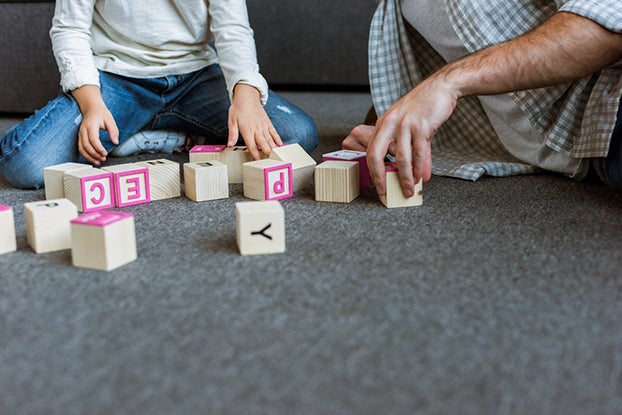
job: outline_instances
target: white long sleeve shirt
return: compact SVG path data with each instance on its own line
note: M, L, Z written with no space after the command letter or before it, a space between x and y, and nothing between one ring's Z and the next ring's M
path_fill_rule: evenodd
M248 84L258 89L263 103L267 100L267 83L259 71L253 34L249 24L245 0L57 0L53 22L50 34L54 53L61 76L61 85L64 91L69 91L84 85L99 85L98 69L115 74L136 78L151 78L192 72L215 63L220 63L230 95L237 83Z

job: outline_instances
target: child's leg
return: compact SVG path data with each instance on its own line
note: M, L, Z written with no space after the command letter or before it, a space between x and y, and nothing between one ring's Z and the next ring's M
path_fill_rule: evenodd
M187 80L180 84L175 96L167 100L172 103L155 118L154 122L148 128L178 131L184 131L188 133L205 137L208 143L226 144L228 135L228 112L231 104L221 70L218 65L213 65L188 76ZM265 109L275 128L285 144L298 143L310 153L316 146L319 139L314 121L302 110L270 90L268 100Z

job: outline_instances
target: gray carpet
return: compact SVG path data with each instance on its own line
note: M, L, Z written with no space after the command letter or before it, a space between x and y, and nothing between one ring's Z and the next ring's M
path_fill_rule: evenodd
M43 191L17 191L0 181L0 202L15 207L19 251L0 256L0 414L13 414L622 414L622 196L601 185L579 183L549 174L472 182L436 177L424 188L424 205L418 208L385 209L371 190L350 204L316 203L310 191L283 202L286 218L287 250L286 254L244 257L236 253L234 203L243 200L240 184L231 187L231 199L196 204L182 197L123 209L136 216L138 260L111 273L73 269L69 251L36 255L27 247L22 204L43 198ZM344 135L363 118L370 101L366 94L286 93L318 121L322 144L313 157L337 148Z

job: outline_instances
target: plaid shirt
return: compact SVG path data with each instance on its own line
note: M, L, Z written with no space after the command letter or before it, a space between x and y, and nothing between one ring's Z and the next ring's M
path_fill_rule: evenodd
M622 60L592 76L572 83L511 93L512 97L533 125L543 136L547 146L567 156L577 158L606 157L622 92ZM537 27L558 11L568 11L591 19L612 31L622 32L622 8L619 0L444 0L450 20L459 37L470 52L517 37ZM369 69L372 98L377 113L381 114L425 77L446 63L426 41L403 20L399 0L382 0L371 23L369 43ZM503 176L536 172L537 168L519 161L504 149L476 97L468 97L460 100L454 114L436 133L432 145L434 174L476 180L483 175Z

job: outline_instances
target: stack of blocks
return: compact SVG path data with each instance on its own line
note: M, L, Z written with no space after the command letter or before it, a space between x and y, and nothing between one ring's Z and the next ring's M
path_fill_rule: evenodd
M72 261L73 265L77 267L106 271L110 271L135 260L137 256L135 237L135 225L132 213L104 211L99 211L84 214L71 221Z
M277 253L285 252L285 234L284 211L279 201L253 201L251 202L240 202L236 203L236 234L237 244L241 255L251 255Z
M5 205L0 205L0 254L16 251L16 239L13 209L9 206Z

